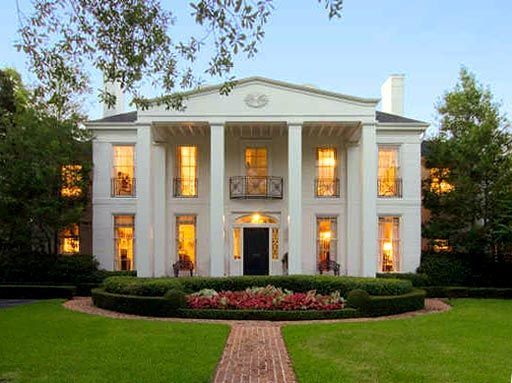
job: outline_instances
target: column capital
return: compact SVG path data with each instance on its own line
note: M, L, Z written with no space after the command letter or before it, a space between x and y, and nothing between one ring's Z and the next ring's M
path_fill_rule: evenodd
M288 128L302 128L304 123L303 121L287 121L287 124Z

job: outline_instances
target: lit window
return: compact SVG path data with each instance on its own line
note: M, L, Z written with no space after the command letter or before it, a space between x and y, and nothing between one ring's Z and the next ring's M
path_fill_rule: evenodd
M453 185L446 181L450 173L450 170L446 168L430 168L430 188L431 192L433 192L437 194L441 194L450 192L454 189Z
M379 268L380 272L400 272L400 258L399 254L400 244L399 221L400 221L399 217L385 216L387 217L379 217L379 224L378 228L379 232Z
M337 217L317 217L317 260L320 268L328 271L330 261L336 261L337 235Z
M256 213L249 215L245 215L241 217L237 218L236 222L234 223L239 224L264 224L268 223L273 224L277 223L277 220L273 217L257 213Z
M82 190L79 185L82 180L82 175L81 173L82 169L82 165L64 165L61 169L62 184L61 191L61 195L64 197L77 197L81 196Z
M239 228L234 228L233 231L233 258L238 261L241 257L241 237L240 239L241 233L241 229Z
M178 146L177 153L177 177L175 180L175 196L180 197L197 197L197 146Z
M434 239L433 242L432 248L434 252L447 252L451 251L451 246L450 248L448 240L444 239Z
M114 197L125 196L135 196L135 182L134 175L135 171L134 166L134 145L124 145L122 146L113 146L113 152L114 156L113 161L113 171L112 194Z
M116 215L114 218L114 230L115 252L115 270L126 270L126 271L134 269L134 219L135 219L133 215Z
M272 260L278 260L279 258L279 229L277 228L272 228Z
M246 188L247 186L247 194L252 195L265 195L267 188L268 165L267 148L263 147L249 147L245 149L245 162L247 181Z
M79 231L79 227L77 224L73 224L63 229L60 233L60 248L61 254L74 254L78 253L80 249Z
M317 148L316 153L316 183L315 192L317 197L334 197L339 195L339 185L337 177L337 152L335 148Z
M185 261L190 262L195 266L196 256L196 216L192 215L185 215L176 217L177 235L177 253L179 261Z
M401 188L402 184L399 172L399 164L398 147L394 146L379 146L378 153L378 197L401 197Z

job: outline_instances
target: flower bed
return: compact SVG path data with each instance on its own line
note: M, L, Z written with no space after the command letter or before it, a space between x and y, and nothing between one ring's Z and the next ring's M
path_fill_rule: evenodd
M344 301L339 292L334 292L329 295L325 295L317 294L314 289L305 293L295 293L291 291L278 288L269 285L265 287L257 287L249 288L243 291L223 291L217 292L211 289L205 289L187 296L187 307L193 309L225 309L248 310L283 310L287 311L296 310L341 310L344 306Z

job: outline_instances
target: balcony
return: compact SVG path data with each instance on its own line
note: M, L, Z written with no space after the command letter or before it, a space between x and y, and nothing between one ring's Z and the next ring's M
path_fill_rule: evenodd
M378 178L377 184L378 194L378 198L402 198L402 178Z
M174 178L173 183L173 194L175 198L198 198L198 178Z
M230 194L230 199L283 199L283 181L282 177L264 176L234 176L229 178Z
M136 179L126 176L124 177L115 177L111 179L111 197L134 197L136 190Z
M315 197L320 198L338 198L340 195L340 180L337 178L315 178Z

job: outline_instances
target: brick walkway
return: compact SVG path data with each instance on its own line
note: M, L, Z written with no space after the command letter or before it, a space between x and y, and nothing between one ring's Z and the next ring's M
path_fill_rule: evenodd
M233 325L214 379L213 383L295 383L296 381L280 330L280 326L263 322L256 322L245 324L237 324Z

